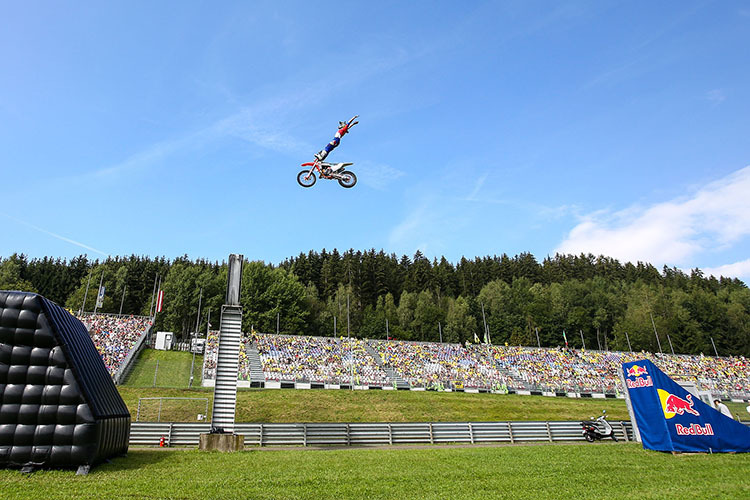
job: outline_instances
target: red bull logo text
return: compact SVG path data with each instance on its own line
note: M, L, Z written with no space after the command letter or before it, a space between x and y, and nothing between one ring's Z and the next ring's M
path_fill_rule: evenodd
M626 381L627 387L632 389L637 388L648 387L653 386L652 378L649 376L645 378L637 378L634 380L627 379Z
M678 435L689 436L701 436L699 435L711 436L715 434L712 428L710 423L705 424L705 426L702 426L696 423L694 423L687 427L680 424L675 424L675 429Z
M648 373L647 369L644 367L638 365L634 365L628 369L627 374L628 377L632 376L639 377L643 375L647 375Z
M634 365L627 369L627 377L636 377L635 380L626 379L626 384L629 389L648 387L653 386L653 382L650 376L644 378L640 378L644 375L648 375L648 372L646 368L638 365Z

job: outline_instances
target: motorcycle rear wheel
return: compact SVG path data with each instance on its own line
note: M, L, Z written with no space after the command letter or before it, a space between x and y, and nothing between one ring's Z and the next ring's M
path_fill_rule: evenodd
M594 442L595 440L595 438L590 434L592 433L587 433L583 435L585 436L586 441L590 442Z
M349 171L343 171L341 174L342 177L338 179L340 185L345 188L352 188L357 182L357 177L353 172Z
M297 182L303 187L307 188L312 187L316 183L317 179L315 173L308 170L302 170L297 177Z

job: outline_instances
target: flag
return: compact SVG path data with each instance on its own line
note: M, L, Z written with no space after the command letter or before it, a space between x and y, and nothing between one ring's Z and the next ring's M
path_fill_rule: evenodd
M475 331L474 336L474 342L478 344L479 342L480 344L480 340L478 336Z
M568 343L566 334L564 330L563 331L563 335L565 343L565 346L568 347Z
M105 287L104 286L100 286L97 297L96 302L96 307L98 308L102 307L104 298L105 291Z
M157 297L156 312L158 313L162 312L163 300L164 293L163 290L159 290Z

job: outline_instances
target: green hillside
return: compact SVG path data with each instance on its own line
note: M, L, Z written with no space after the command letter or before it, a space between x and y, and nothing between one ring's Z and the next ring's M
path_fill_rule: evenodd
M605 408L612 420L629 420L624 400L577 399L511 395L401 391L291 390L239 389L236 418L238 422L359 422L480 421L535 420L581 420L598 414ZM210 407L213 395L213 389L140 388L122 386L118 389L135 418L139 397L208 398ZM177 420L194 421L196 411L192 409L176 417Z
M170 351L164 351L152 349L144 349L139 357L133 369L124 383L126 387L154 387L189 388L190 369L194 354L188 352ZM193 387L200 386L203 361L203 356L195 355L195 361Z

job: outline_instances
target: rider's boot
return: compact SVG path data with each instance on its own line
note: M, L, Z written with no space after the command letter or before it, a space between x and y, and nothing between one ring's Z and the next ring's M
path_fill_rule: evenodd
M315 157L318 161L323 161L326 157L328 154L328 152L324 150L322 150L320 151L314 155Z

